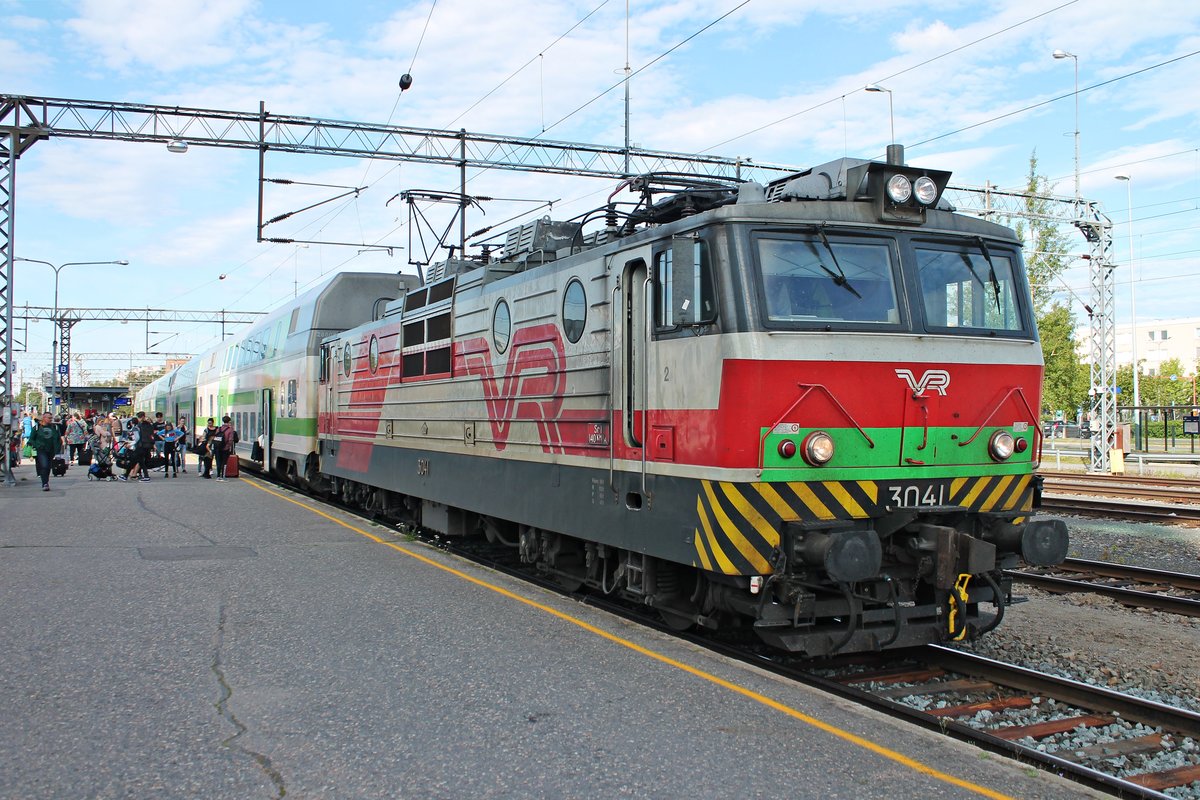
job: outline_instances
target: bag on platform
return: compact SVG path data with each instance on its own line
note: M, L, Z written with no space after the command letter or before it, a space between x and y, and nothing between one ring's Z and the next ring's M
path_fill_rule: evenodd
M31 445L25 444L22 450L22 458L33 458L33 450Z

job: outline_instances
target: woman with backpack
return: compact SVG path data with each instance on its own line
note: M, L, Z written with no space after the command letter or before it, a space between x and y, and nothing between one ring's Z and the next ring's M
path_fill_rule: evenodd
M49 491L49 478L51 474L54 459L63 449L65 442L49 411L42 415L40 424L34 428L28 442L36 451L36 472L42 484L42 491Z

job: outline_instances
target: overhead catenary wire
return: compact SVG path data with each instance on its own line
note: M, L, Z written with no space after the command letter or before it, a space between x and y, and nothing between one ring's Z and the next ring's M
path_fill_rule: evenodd
M1068 7L1077 3L1080 0L1070 0L1065 3L983 36L886 76L881 77L876 83L883 83L996 37ZM730 138L699 151L705 153L751 135L791 120L835 102L838 98L834 97ZM841 95L844 101L845 94Z

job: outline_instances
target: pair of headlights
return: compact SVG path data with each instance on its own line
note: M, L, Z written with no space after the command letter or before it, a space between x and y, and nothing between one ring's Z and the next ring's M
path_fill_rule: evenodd
M806 436L798 447L792 439L785 439L779 442L777 449L780 456L785 459L790 459L799 452L804 461L812 466L823 466L833 458L835 451L835 445L831 436L825 431L814 431ZM989 456L995 461L1000 462L1007 460L1015 453L1024 453L1028 448L1028 442L1025 438L1017 439L1010 433L1004 430L993 433L989 440L988 449Z
M889 199L894 203L900 205L908 203L911 198L915 197L918 203L923 206L930 206L935 202L938 196L938 186L930 177L922 176L913 181L903 174L895 174L886 181L886 192Z

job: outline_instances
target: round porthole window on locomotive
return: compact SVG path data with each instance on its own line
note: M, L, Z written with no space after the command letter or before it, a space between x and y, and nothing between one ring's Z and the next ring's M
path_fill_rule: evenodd
M345 376L350 376L352 368L352 347L350 343L345 343L343 350L343 368Z
M369 356L369 365L370 371L373 375L377 371L379 363L379 346L377 337L373 335L370 340L368 358Z
M511 316L508 304L505 300L500 300L495 308L493 322L493 342L498 353L503 353L506 349L510 340L511 332Z
M566 336L571 343L577 343L585 330L587 309L585 291L581 282L577 279L572 279L568 284L564 296L562 314L563 329Z

